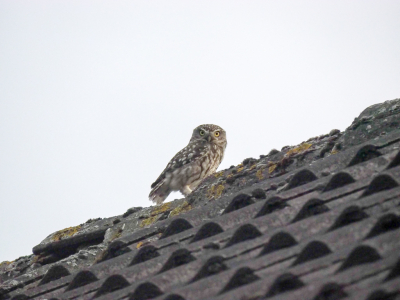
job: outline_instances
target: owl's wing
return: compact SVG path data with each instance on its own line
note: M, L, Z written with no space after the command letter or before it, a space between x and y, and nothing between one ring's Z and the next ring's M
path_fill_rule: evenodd
M170 161L164 170L157 179L153 184L152 182L151 188L153 188L163 180L165 179L166 173L171 173L175 170L194 161L203 156L207 154L207 143L204 139L193 143L189 143L186 147L179 151Z

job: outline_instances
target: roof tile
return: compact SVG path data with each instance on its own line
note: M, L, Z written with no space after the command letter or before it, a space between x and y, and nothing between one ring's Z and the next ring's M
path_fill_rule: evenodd
M148 299L189 300L210 298L222 300L249 299L311 299L315 300L336 299L366 299L370 297L385 297L389 299L400 295L400 257L400 220L400 151L400 128L388 130L384 136L372 136L365 131L361 121L357 119L344 133L337 132L314 138L300 145L282 149L256 159L246 159L242 164L209 177L188 197L154 207L130 209L122 215L105 219L91 220L84 224L56 232L34 248L35 255L17 260L8 265L0 264L0 299L110 299ZM381 129L384 125L375 110L366 110L365 114ZM388 118L398 117L398 110L394 110ZM383 103L388 110L392 103Z

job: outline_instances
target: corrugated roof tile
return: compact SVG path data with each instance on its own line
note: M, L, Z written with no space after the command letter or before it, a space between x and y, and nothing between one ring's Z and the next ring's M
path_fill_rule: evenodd
M399 129L380 137L355 146L348 140L359 127L353 126L343 133L311 139L298 147L289 147L260 158L244 160L243 165L220 172L221 176L207 178L189 197L149 208L132 208L122 215L106 219L95 220L54 233L33 249L35 255L11 264L16 274L0 272L0 299L88 299L104 300L124 299L191 300L209 298L222 300L259 299L299 300L352 299L363 300L369 297L385 297L389 299L400 296L400 239L400 151ZM222 192L206 200L207 190L212 186L223 186ZM333 145L344 142L344 151ZM34 261L37 268L26 271Z

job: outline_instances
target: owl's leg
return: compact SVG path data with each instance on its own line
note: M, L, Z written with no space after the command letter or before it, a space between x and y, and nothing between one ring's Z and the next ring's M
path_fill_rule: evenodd
M192 191L189 186L190 185L187 185L183 187L180 191L185 197L189 195Z

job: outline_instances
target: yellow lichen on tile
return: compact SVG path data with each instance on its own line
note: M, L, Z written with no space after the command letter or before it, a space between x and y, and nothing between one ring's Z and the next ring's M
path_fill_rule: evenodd
M158 217L157 214L156 216L150 217L146 219L145 219L140 223L140 227L145 227L150 225L157 221Z
M215 194L216 198L222 197L221 196L224 189L224 186L222 185L218 185L216 189Z
M215 188L214 184L212 187L211 185L211 188L207 190L207 198L211 199L212 198L213 198Z
M34 255L34 257L32 259L32 263L34 263L38 262L38 261L41 257L40 253L39 255ZM1 267L1 263L0 265Z
M122 231L119 231L115 233L111 240L114 240L120 238L122 234Z
M213 185L207 192L207 198L212 199L212 198L217 199L221 196L224 189L225 188L224 185L221 184L217 186Z
M0 263L0 267L1 267L11 264L11 262L9 261L4 261Z
M333 149L330 153L331 154L337 154L339 151L337 149Z
M276 169L277 165L276 163L271 165L270 165L268 169L269 174L270 174Z
M252 165L249 169L249 171L250 171L256 168L258 166L256 164Z
M183 212L184 212L188 211L192 209L192 207L187 201L183 201L185 202L181 205L177 207L170 212L169 217L175 216L181 214Z
M155 206L153 210L151 211L150 216L155 216L159 214L163 213L169 210L170 210L171 204L171 202L166 202L168 203L163 203L165 204Z
M265 168L260 168L256 173L257 178L260 180L262 180L264 177L263 173L264 169Z
M215 179L216 178L220 178L219 177L223 176L224 172L225 171L221 171L214 174Z
M78 232L81 227L81 225L78 225L78 226L66 228L62 230L55 232L51 238L52 241L59 241L63 239L63 238L67 238L72 236Z
M241 172L244 168L243 164L241 163L236 166L237 168L236 172L237 170L237 172Z
M143 242L138 242L136 246L137 250L138 249L141 247L143 247L141 246L145 243Z
M308 143L304 143L302 144L301 144L297 147L294 148L290 150L286 153L286 156L291 156L289 155L297 154L303 152L308 149L313 145Z

